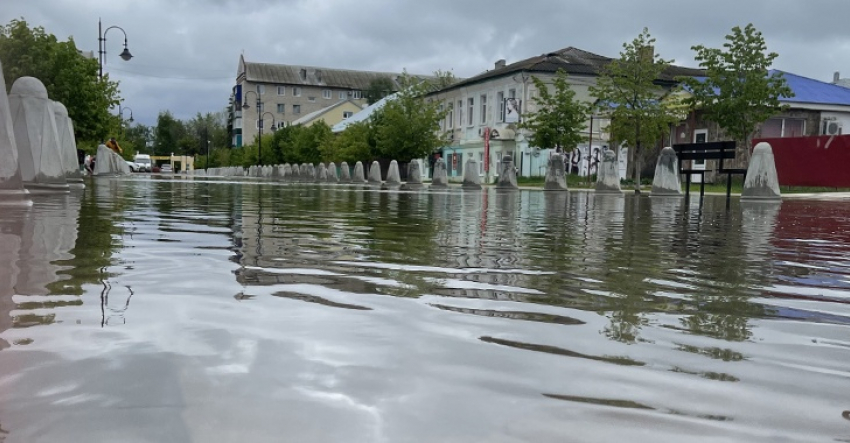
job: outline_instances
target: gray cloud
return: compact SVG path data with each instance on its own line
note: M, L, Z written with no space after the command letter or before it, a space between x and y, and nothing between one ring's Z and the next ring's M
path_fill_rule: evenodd
M504 58L511 62L571 45L607 56L616 56L623 45L647 26L657 39L656 49L663 57L675 59L677 64L695 66L691 45L719 46L732 27L752 22L765 35L769 49L780 54L775 67L809 77L830 80L834 70L845 70L850 77L850 36L844 31L844 18L850 15L850 1L824 0L813 3L785 0L716 0L710 3L685 0L603 0L594 2L479 0L363 0L356 2L341 0L150 0L132 4L102 0L0 0L0 23L20 16L62 39L73 36L79 48L97 51L97 18L102 17L104 26L118 25L127 31L134 59L125 63L118 58L123 37L117 29L108 32L106 73L121 82L122 95L138 122L153 124L159 111L169 109L179 118L189 118L196 113L221 110L226 104L241 52L251 61L300 64L339 68L430 73L437 69L452 70L459 76L470 76L490 68L497 59Z

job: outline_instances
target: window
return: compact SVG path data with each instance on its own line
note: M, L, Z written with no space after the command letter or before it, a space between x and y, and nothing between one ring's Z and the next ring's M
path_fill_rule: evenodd
M463 123L463 104L462 100L458 100L457 103L457 127L462 127Z
M277 104L277 112L281 114L284 114L285 112L285 104Z
M301 106L299 105L293 105L292 110L293 108L293 114L300 114L301 112Z
M286 88L285 86L278 86L277 89L277 95L280 96L285 96L285 92Z
M262 119L258 119L256 122L256 129L263 129L264 127L264 122Z
M480 94L480 121L482 124L486 123L487 119L487 96L486 94L482 94L481 96Z
M441 131L445 129L445 124L444 120L441 119L438 123L439 129ZM444 107L445 106L441 103L437 106L437 110L440 114L443 111Z
M258 95L260 95L264 94L265 87L264 86L266 85L259 84L257 85L256 86L256 91Z
M468 103L467 110L468 108L467 124L471 126L474 122L473 118L474 108L474 98L471 97L467 99L467 105Z
M349 118L353 116L353 112L349 111L344 111L343 114L343 119L345 119Z
M332 97L332 91L327 89L323 90L323 98L326 99L331 99Z
M500 122L504 122L505 118L505 106L504 93L500 91L500 92L497 93L497 101L496 105L499 106L499 114L498 121Z
M449 130L453 128L453 118L454 120L453 111L453 103L448 103L448 111L446 117L446 126Z
M293 87L292 90L292 95L295 97L300 97L301 95L301 88L299 87Z
M805 119L777 118L771 118L764 122L761 127L761 138L796 137L805 136Z
M356 91L353 91L353 98L356 99L360 99L362 95L360 90Z
M316 97L310 96L309 98L308 96L308 101L310 102L314 102L316 101Z
M482 152L478 154L479 159L478 160L479 170L479 174L483 174L484 172L484 153Z
M338 98L341 100L345 100L347 97L347 92L345 91L339 91Z
M264 103L260 101L259 103L258 101L258 114L261 114L263 111L264 113Z

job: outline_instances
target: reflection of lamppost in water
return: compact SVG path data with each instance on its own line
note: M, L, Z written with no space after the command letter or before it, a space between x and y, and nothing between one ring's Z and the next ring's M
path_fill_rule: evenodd
M110 29L117 28L124 34L124 48L119 56L125 61L129 61L133 56L129 51L127 45L127 34L123 29L117 26L109 26L106 30L102 30L102 24L100 18L98 22L99 30L99 78L103 79L103 66L105 62L106 50L106 35Z
M109 320L114 317L119 317L126 325L126 321L124 314L129 307L129 304L134 293L130 286L126 286L129 292L129 293L123 305L116 308L109 306L109 296L112 289L111 284L105 280L101 280L104 287L101 293L101 312L102 316L101 327L103 327L110 324ZM108 317L106 312L107 308L111 313ZM105 268L100 271L105 272Z

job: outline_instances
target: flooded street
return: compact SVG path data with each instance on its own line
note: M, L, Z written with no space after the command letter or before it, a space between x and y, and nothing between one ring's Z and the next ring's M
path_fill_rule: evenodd
M34 197L33 208L0 208L0 442L608 442L850 442L850 346L850 201L785 200L781 205L734 202L727 213L723 197L707 197L701 213L694 199L686 209L682 199L527 191L430 191L408 193L348 187L140 177L129 180L98 179L70 195Z

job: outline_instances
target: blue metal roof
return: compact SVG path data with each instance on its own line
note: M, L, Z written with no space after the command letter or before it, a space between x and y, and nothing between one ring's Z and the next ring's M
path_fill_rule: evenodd
M850 89L840 86L782 71L771 70L770 73L778 72L782 73L787 83L796 96L789 98L782 98L780 101L788 103L804 103L825 104L846 106L850 106Z
M789 98L781 97L779 101L788 104L799 103L819 104L845 106L850 106L850 89L837 85L801 76L787 72L778 70L770 70L769 74L781 73L789 86L796 96ZM706 77L694 77L700 81L704 81Z

